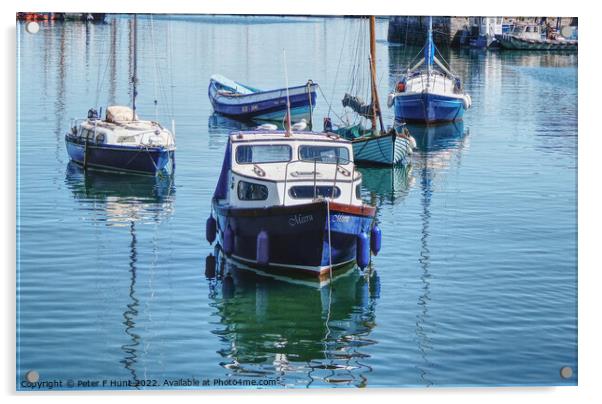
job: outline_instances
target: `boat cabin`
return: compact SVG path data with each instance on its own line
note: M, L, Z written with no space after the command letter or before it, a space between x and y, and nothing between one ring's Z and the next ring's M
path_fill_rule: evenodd
M535 24L516 24L510 34L519 37L523 39L529 39L538 40L542 39L542 34L540 25Z
M234 131L230 136L219 181L214 195L218 203L240 208L250 208L306 204L318 199L326 199L345 204L362 205L360 189L361 173L355 169L351 142L331 133L295 132L287 136L284 131Z

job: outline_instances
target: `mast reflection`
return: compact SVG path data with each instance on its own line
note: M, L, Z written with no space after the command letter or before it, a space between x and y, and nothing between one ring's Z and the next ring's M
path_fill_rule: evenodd
M171 174L156 177L144 176L134 176L83 169L71 161L67 166L65 181L75 200L80 203L85 220L89 219L89 214L94 222L117 228L127 228L129 238L128 273L128 301L122 314L124 330L128 342L121 345L123 356L120 362L130 375L130 386L138 387L140 381L137 368L141 338L140 334L136 331L137 319L139 314L140 300L136 293L138 270L138 226L148 224L159 224L168 219L173 213L175 200L175 188ZM158 249L156 236L151 240L153 252ZM149 271L155 271L156 262L152 261ZM155 226L153 231L158 232L159 227Z
M416 316L416 334L418 346L423 363L417 365L418 372L424 385L428 387L434 384L431 373L433 363L430 359L430 354L434 348L431 336L437 324L430 323L429 304L431 300L431 285L434 279L431 270L431 252L429 247L431 214L431 204L434 193L433 192L437 175L446 172L454 158L459 158L462 151L466 146L466 139L463 121L448 124L431 126L417 125L408 125L411 134L416 140L418 149L413 163L417 168L417 175L419 175L420 195L422 210L420 215L422 227L421 231L419 264L421 269L421 291L417 303L419 310Z

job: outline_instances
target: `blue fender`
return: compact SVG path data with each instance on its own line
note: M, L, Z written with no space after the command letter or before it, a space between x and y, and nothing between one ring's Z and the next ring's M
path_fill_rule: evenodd
M216 220L211 216L210 215L206 222L206 238L210 245L211 244L215 241L216 237L216 231L217 227L216 224Z
M226 255L230 255L233 251L234 245L234 232L231 227L227 225L223 235L223 249Z
M370 245L368 235L363 232L358 234L357 238L356 253L356 258L357 264L362 270L367 267L370 261Z
M381 248L382 238L382 233L379 227L375 224L372 228L370 238L370 242L372 253L376 256L379 252Z
M257 236L256 255L256 260L259 265L267 265L269 262L270 251L269 250L269 236L266 230L262 230Z

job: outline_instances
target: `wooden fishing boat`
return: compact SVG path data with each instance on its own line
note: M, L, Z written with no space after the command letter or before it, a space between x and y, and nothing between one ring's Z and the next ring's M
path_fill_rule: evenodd
M362 176L355 168L351 143L335 134L304 131L296 132L277 130L234 131L229 137L220 175L212 201L212 215L207 219L206 236L210 244L216 240L227 257L264 274L302 279L312 279L327 283L337 274L353 267L355 262L362 269L369 265L371 251L376 255L380 249L381 237L379 228L374 224L375 208L362 203L360 191Z
M304 85L264 91L234 81L220 75L213 75L210 80L208 92L209 98L215 112L238 119L245 120L277 121L282 122L287 112L287 96L290 101L290 112L292 121L303 119L311 120L311 114L316 102L316 90L318 85L310 80Z
M412 138L407 131L393 128L385 132L379 101L376 79L376 54L375 16L368 17L370 37L370 65L368 70L370 75L370 104L366 104L358 95L345 94L342 101L343 106L352 110L361 122L357 124L344 124L334 128L329 117L325 119L325 131L333 131L352 142L354 159L356 163L393 166L399 164L407 164L409 157L412 153L415 145ZM370 120L370 128L365 128L362 119ZM380 130L377 129L377 118L380 125ZM353 71L356 72L355 65Z
M136 112L137 81L136 16L134 16L133 25L134 54L132 84L132 108L125 106L108 106L105 119L101 118L102 108L100 114L93 108L89 110L87 118L73 121L70 130L65 136L66 147L70 158L73 162L82 165L85 169L89 168L139 174L155 175L163 170L171 160L173 169L175 165L175 138L173 133L156 122L148 120L140 120Z
M397 84L395 89L388 97L388 107L394 106L396 122L419 122L423 123L448 122L462 119L465 111L472 106L471 96L464 92L460 77L451 71L451 67L445 65L444 61L435 56L436 48L433 41L432 32L432 17L429 17L426 43L424 49L424 57L411 67Z

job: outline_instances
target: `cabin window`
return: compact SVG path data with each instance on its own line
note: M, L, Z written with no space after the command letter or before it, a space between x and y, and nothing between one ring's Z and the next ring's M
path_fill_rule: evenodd
M240 200L266 200L268 196L268 190L265 185L243 181L239 181L237 191L239 201Z
M348 149L344 147L334 146L312 146L304 145L299 147L299 156L300 160L311 161L315 161L323 163L333 163L346 164L350 162Z
M356 197L357 199L361 199L361 184L358 184L355 189Z
M239 164L262 163L287 162L291 160L292 154L292 148L288 145L239 145L236 150L236 160Z
M318 186L308 185L306 186L294 186L289 189L289 194L292 198L299 199L306 199L315 197L334 198L338 198L341 193L340 189L337 187L330 186Z

